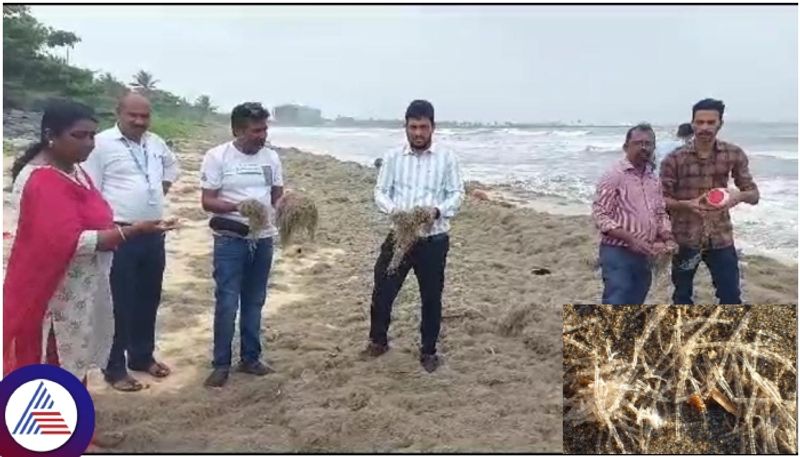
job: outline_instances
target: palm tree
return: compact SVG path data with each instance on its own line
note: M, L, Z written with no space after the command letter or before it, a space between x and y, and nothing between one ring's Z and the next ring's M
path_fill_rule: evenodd
M110 73L106 72L98 77L97 81L100 86L105 94L116 98L121 96L125 94L128 89L124 84L115 78Z
M145 93L150 93L156 89L156 84L160 81L155 79L152 74L144 70L141 70L133 76L133 82L129 83L135 89Z

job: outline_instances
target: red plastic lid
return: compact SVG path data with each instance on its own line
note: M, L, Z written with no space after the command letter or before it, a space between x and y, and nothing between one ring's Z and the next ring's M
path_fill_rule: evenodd
M708 202L713 205L719 205L723 202L726 197L726 192L721 189L713 189L708 192L706 197Z

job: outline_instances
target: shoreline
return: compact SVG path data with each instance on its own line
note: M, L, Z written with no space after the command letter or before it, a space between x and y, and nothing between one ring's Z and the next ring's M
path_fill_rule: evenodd
M545 196L537 196L532 199L526 199L523 195L527 192L511 184L486 185L491 197L492 196L499 201L505 201L513 204L517 207L530 208L538 212L570 217L574 216L587 218L587 223L592 224L590 204L565 202L561 197ZM798 268L798 262L797 257L781 251L769 250L758 248L736 236L736 225L734 222L734 234L737 251L747 257L763 257L777 262L787 267Z
M485 192L489 200L502 205L510 204L517 208L524 208L532 210L538 213L575 218L594 228L594 224L591 218L591 204L575 201L569 201L562 197L549 195L542 195L523 188L511 182L486 183L479 180L466 180L466 184ZM758 248L736 236L736 224L734 224L734 234L737 250L742 256L752 258L764 258L777 262L786 267L798 269L798 258L780 250L770 250ZM285 145L281 146L271 145L277 150L294 150L320 157L330 157L338 161L357 164L367 169L375 170L372 165L354 160L342 159L329 152L319 152L306 148Z
M542 194L525 188L514 181L492 180L488 182L473 180L479 187L487 192L492 200L510 203L517 207L533 209L538 212L561 216L587 217L584 223L594 226L590 216L591 202L572 200L556 195ZM758 247L737 233L737 226L746 226L752 223L748 218L738 222L734 216L734 233L738 252L749 257L764 257L778 262L787 267L798 268L798 246L785 246L770 248ZM8 142L13 147L20 148L29 141L21 141L36 134L31 122L36 119L37 113L10 111L4 111L4 120L8 115L11 125L4 127L4 132L8 129L9 137L4 136L4 143ZM317 156L329 156L345 162L353 162L371 169L373 164L363 161L341 157L329 151L318 151L313 148L296 147L291 144L271 145L278 149L296 149ZM220 124L210 124L206 127L212 130L226 127ZM315 129L320 127L284 126L283 127ZM563 125L558 128L574 128L574 126ZM506 128L502 126L493 126L492 128ZM330 128L351 128L349 127L326 127ZM758 244L764 244L762 239ZM773 124L784 125L779 122Z
M558 301L548 297L548 303L599 303L602 281L596 266L599 237L589 215L577 214L564 215L541 210L557 207L557 203L545 200L544 206L529 202L513 194L508 195L508 185L488 185L475 181L466 181L467 190L461 212L475 210L494 214L494 218L486 222L496 227L485 231L487 236L497 236L505 240L522 240L528 238L524 232L549 234L545 239L532 240L533 246L519 246L520 252L529 252L531 258L541 256L547 261L537 261L537 265L552 262L566 268L564 281L583 283L583 287L566 286L563 290L569 290L573 292L597 290L593 297L581 294ZM741 260L743 298L749 303L797 303L797 262L785 263L771 257L756 254L743 253ZM282 153L305 155L305 160L319 160L375 175L375 168L355 161L344 161L330 154L321 154L293 147L275 147ZM702 263L695 280L696 303L716 303L709 272ZM672 284L668 276L663 274L653 281L647 303L671 303ZM453 220L454 233L458 233L462 213ZM482 191L485 195L474 195L475 190ZM376 212L370 199L367 204Z

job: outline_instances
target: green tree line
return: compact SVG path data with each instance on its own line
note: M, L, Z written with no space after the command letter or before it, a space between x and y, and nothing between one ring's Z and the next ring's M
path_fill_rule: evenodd
M39 111L50 98L59 97L75 99L94 107L104 124L112 122L113 114L118 98L132 89L147 96L152 102L154 122L152 130L170 137L186 135L195 127L219 118L209 96L203 94L193 102L158 87L159 81L149 71L139 70L127 84L106 72L98 72L70 65L62 55L65 48L68 52L81 42L80 37L68 31L54 29L43 24L30 14L29 6L21 5L3 5L3 47L4 57L3 92L3 107Z

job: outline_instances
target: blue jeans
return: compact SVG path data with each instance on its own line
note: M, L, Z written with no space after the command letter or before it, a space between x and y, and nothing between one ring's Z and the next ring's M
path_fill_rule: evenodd
M650 263L647 256L633 252L628 248L601 244L599 253L604 287L602 299L602 304L627 305L637 305L644 304L652 281L652 275Z
M214 273L216 306L215 304L213 363L214 368L227 368L231 366L233 339L237 309L241 306L240 319L240 337L241 343L240 356L243 363L252 363L259 361L261 353L261 342L260 338L262 309L266 300L268 279L271 267L273 251L273 238L254 240L215 235L214 240Z
M720 304L741 304L740 275L738 261L738 255L734 246L724 248L705 251L700 258L707 266L711 275L717 298ZM672 280L674 287L673 304L693 304L693 284L699 261L690 262L690 260L697 257L700 251L696 249L692 249L681 246L677 255L673 258L672 271Z

